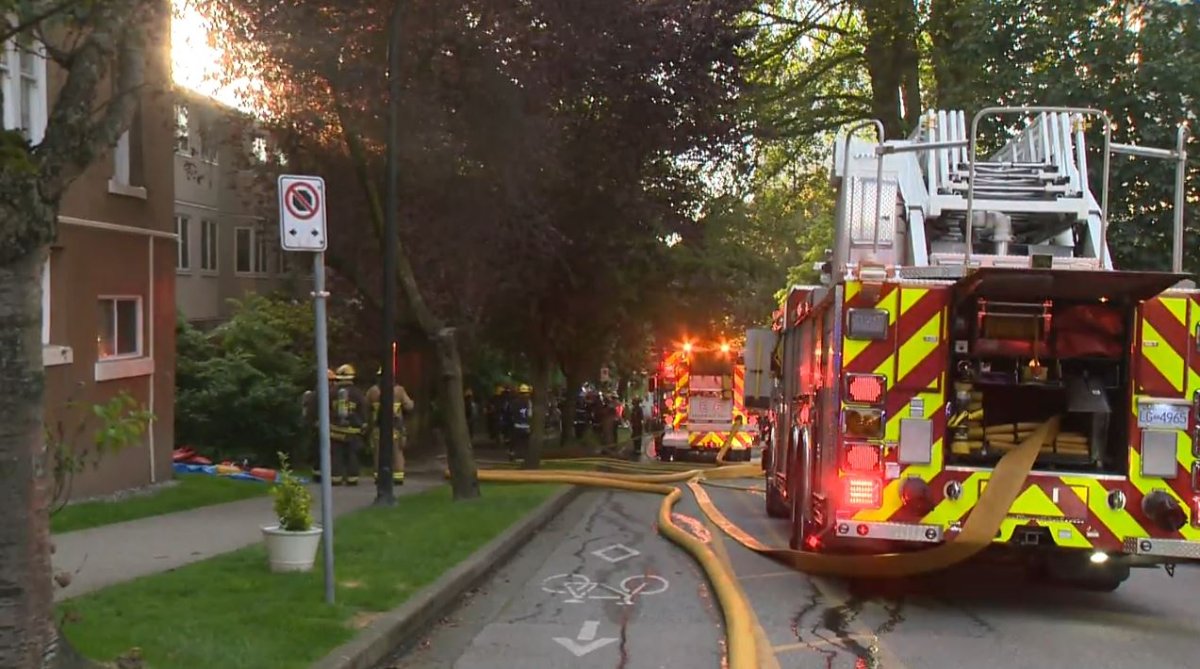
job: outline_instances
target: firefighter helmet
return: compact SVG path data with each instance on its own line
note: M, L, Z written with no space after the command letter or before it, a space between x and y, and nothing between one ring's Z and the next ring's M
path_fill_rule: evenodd
M355 367L350 364L344 364L337 368L335 374L337 380L354 380L357 375Z
M518 394L528 394L532 393L532 389L530 385L522 383L518 387Z

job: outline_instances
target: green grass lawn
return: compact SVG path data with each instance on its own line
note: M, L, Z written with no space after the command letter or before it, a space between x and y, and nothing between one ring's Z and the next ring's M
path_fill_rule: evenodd
M271 485L264 483L228 479L201 474L176 474L178 483L150 494L140 495L113 501L95 501L69 505L51 517L51 529L54 534L73 531L244 499L268 494Z
M177 569L115 586L60 604L66 635L79 650L93 659L108 661L139 646L148 669L298 669L307 667L352 637L379 613L392 609L458 563L562 487L549 484L487 484L479 500L453 503L448 486L400 498L395 508L367 508L340 518L335 528L337 605L324 605L321 559L308 574L270 574L265 549L261 544Z

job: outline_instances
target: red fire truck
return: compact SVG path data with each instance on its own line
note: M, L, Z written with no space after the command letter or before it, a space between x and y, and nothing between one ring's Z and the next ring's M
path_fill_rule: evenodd
M1089 190L1085 120L1108 118L1091 109L1033 107L984 110L970 122L963 112L931 112L909 141L867 142L845 132L834 149L833 177L840 193L834 246L819 285L792 288L777 313L773 338L778 371L774 383L748 384L748 404L770 403L774 423L764 460L767 513L792 520L792 548L819 551L915 549L954 539L977 500L998 460L1048 418L1061 416L1061 431L1042 451L997 536L991 552L1021 559L1039 574L1097 589L1115 590L1135 566L1166 565L1200 558L1200 293L1182 272L1182 180L1176 198L1173 272L1116 271L1106 246L1107 183L1098 203ZM976 127L986 115L1019 116L1025 128L993 156L975 158ZM1175 150L1162 150L1110 143L1105 132L1104 176L1112 153L1168 158L1185 165L1183 128ZM747 375L769 375L769 356L755 356Z
M715 455L728 438L735 422L740 424L726 459L749 461L758 432L756 424L749 424L744 400L745 370L741 352L730 343L686 341L664 353L651 385L655 392L655 416L662 416L661 429L655 439L657 456L661 460L672 460L686 451L699 455Z

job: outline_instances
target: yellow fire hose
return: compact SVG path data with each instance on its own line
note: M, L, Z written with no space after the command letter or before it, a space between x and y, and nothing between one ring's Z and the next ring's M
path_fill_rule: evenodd
M669 484L685 482L708 519L741 545L797 570L810 574L864 578L882 578L908 576L937 571L967 559L989 546L1021 489L1043 444L1054 439L1060 426L1058 417L1043 423L1025 440L1002 457L961 531L953 540L922 551L873 555L828 555L768 546L733 523L717 508L701 485L704 480L732 479L761 476L761 466L750 463L730 464L723 460L730 448L738 426L729 434L717 456L717 466L662 473L648 473L662 466L639 464L613 458L585 458L557 461L625 469L642 473L618 473L565 469L533 470L478 470L480 481L561 483L665 494L658 513L659 532L691 554L703 568L720 602L726 624L729 669L753 669L759 666L750 605L736 582L736 577L726 569L711 548L673 522L671 511L682 495L682 489Z

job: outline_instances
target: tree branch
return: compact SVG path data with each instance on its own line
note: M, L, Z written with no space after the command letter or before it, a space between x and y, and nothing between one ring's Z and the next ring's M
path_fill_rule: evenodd
M99 153L113 146L130 125L137 106L136 93L144 83L146 62L145 35L140 31L127 31L126 26L136 21L147 21L151 18L138 15L144 12L148 14L155 12L159 3L149 0L131 0L127 2L109 2L96 5L94 26L88 36L71 56L73 63L49 118L45 138L35 150L42 160L42 197L49 201L57 200L71 180L93 163ZM115 57L112 100L98 121L93 119L92 104L108 71L107 63Z

